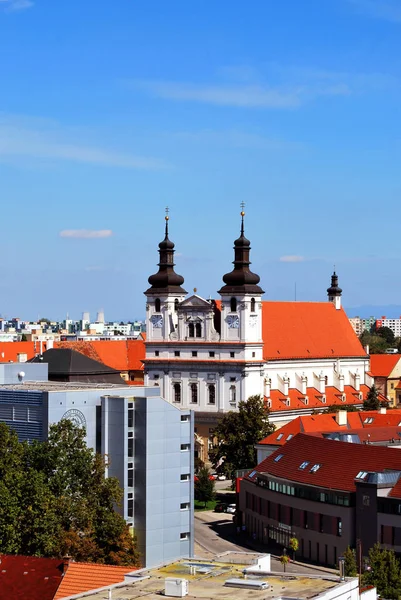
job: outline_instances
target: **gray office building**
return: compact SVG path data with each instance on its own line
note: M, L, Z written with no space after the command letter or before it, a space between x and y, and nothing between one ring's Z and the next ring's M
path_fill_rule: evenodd
M144 566L153 566L180 558L193 556L194 421L192 411L181 410L161 398L157 387L127 386L47 381L47 364L9 364L0 366L0 418L17 432L20 440L45 440L50 424L65 418L85 427L88 446L109 457L108 475L117 477L124 491L124 500L120 511L136 535Z

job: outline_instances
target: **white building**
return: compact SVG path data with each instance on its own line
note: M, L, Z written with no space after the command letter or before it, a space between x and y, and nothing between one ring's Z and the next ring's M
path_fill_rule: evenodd
M341 305L341 293L336 272L327 291L329 302L262 302L263 291L259 285L260 277L250 271L250 243L244 235L244 213L242 213L240 237L234 242L234 269L223 277L224 285L219 291L220 300L206 300L195 294L189 297L183 287L184 279L174 271L174 245L168 237L168 220L167 216L165 238L159 245L160 260L158 272L149 278L150 287L146 292L147 337L146 341L145 384L159 386L162 395L171 403L195 410L197 414L197 425L213 426L219 414L237 408L238 402L259 394L265 397L276 422L291 420L301 410L309 412L317 406L323 409L331 403L344 403L361 404L372 380L369 374L369 359L355 334Z

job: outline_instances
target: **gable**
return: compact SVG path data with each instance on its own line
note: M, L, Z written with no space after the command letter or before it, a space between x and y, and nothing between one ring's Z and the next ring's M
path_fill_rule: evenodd
M179 309L194 308L201 310L209 311L213 310L212 303L208 301L195 294L194 294L180 303L178 306Z

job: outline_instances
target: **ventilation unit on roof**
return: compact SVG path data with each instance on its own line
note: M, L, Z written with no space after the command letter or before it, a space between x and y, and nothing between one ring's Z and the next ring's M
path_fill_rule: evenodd
M288 407L290 406L290 398L287 398L285 402Z
M359 401L363 401L363 394L364 393L360 392L359 391L358 396Z
M304 404L307 405L308 405L309 401L308 397L306 395L303 399Z
M343 393L341 396L341 402L346 402L346 394Z
M326 395L324 395L321 397L321 401L322 403L326 403Z

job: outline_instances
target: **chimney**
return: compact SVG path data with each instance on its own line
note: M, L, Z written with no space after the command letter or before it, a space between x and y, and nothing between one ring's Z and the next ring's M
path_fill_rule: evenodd
M64 576L68 569L71 558L71 557L67 555L63 557L62 562L62 567L61 565L62 571L62 575Z
M347 411L343 410L338 410L336 413L336 423L340 426L348 425L347 424Z
M268 398L270 398L271 388L271 379L267 377L264 380L264 389L265 387L264 395Z
M386 410L387 411L386 407L380 407L379 410L379 414L386 414Z

